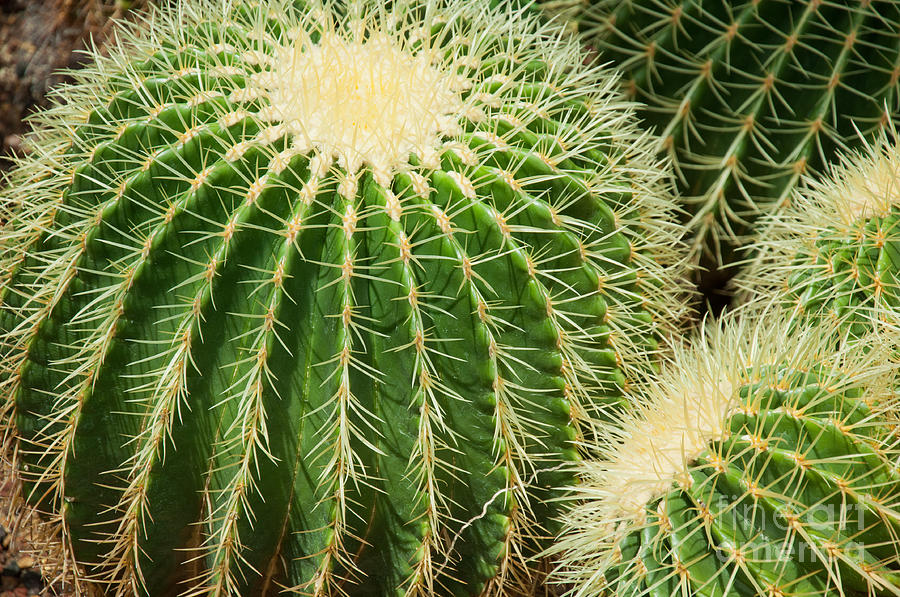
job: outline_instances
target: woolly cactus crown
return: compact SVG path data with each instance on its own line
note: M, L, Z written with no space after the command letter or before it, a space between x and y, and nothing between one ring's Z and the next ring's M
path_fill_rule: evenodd
M122 34L122 42L56 96L59 106L39 117L33 155L23 160L4 197L10 204L0 238L3 302L0 312L0 376L10 448L15 450L27 504L48 513L46 534L59 542L79 581L99 581L113 593L260 594L282 590L311 594L497 594L530 582L528 547L548 534L557 488L571 482L564 465L578 458L574 442L618 403L628 370L656 348L657 321L676 320L682 308L670 263L678 244L664 191L667 177L607 71L582 65L578 44L516 12L491 9L486 1L315 2L182 0Z
M896 419L896 368L887 356L893 348L881 335L835 342L841 329L827 325L798 328L788 314L771 305L714 323L690 347L677 347L664 371L637 394L638 408L616 429L610 429L601 440L601 458L582 463L583 482L577 489L575 506L566 515L567 528L553 550L561 554L557 577L578 597L602 594L606 590L618 595L765 595L900 594L900 558L895 534L900 531L898 445L892 426Z
M752 247L759 253L734 283L742 300L748 302L755 298L778 296L799 316L845 320L861 335L873 327L900 329L900 292L897 277L900 270L900 146L883 135L856 152L848 153L830 168L827 176L805 180L805 189L796 191L789 205L763 219L759 238Z

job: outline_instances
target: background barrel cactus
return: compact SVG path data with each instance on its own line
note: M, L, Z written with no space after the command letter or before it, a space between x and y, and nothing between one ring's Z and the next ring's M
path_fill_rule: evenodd
M579 46L521 12L491 8L486 1L319 2L182 0L121 33L122 41L54 98L58 106L39 117L31 155L10 178L0 244L0 374L8 448L22 477L25 502L47 516L47 537L56 540L79 581L115 594L255 595L287 591L311 595L496 594L533 582L523 560L552 529L553 501L572 478L559 467L578 458L574 442L618 403L630 363L656 348L656 320L676 320L681 309L672 261L677 244L664 193L667 177L608 72L583 65Z
M756 218L786 200L806 172L819 172L842 150L858 146L861 139L871 138L900 115L900 48L896 42L900 22L900 5L893 1L745 0L738 2L712 0L686 2L677 0L596 0L583 13L581 23L585 37L601 51L601 55L625 71L624 82L630 96L648 104L640 115L660 133L662 149L675 159L681 192L690 211L695 252L707 254L702 263L712 270L702 281L707 293L721 287L732 271L716 269L735 260L734 248L743 244Z
M847 155L829 169L828 177L808 179L805 190L795 193L788 205L760 221L761 234L753 244L756 257L734 281L741 301L752 309L754 302L775 297L800 319L814 323L823 319L843 322L856 335L863 335L874 329L882 331L900 329L900 288L897 283L900 272L900 146L883 136L859 151Z
M722 597L729 595L900 595L900 511L896 510L900 491L896 421L896 366L890 363L884 336L871 336L835 347L835 328L825 325L800 328L777 305L737 319L733 313L707 330L690 348L679 348L662 376L650 383L640 406L619 430L607 434L603 459L585 461L578 503L567 516L567 529L556 548L563 553L557 579L569 583L571 595L698 595Z

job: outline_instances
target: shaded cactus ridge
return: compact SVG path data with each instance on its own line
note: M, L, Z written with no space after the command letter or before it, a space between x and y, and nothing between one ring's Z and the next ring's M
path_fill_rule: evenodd
M828 176L808 179L805 190L796 192L788 206L760 221L761 234L753 246L756 257L734 281L740 298L751 309L753 301L775 297L800 320L817 321L824 319L844 322L855 335L863 335L874 329L884 331L900 329L900 288L897 283L900 272L900 147L883 136L858 151L845 155L829 169Z
M525 561L553 529L554 499L573 479L565 466L578 458L575 442L619 403L628 370L657 347L657 323L681 313L674 270L676 231L664 193L668 178L608 72L582 64L578 45L524 13L489 8L488 2L264 2L184 0L121 32L121 42L56 96L57 107L38 117L33 156L22 160L3 199L12 203L2 235L2 385L9 438L29 506L47 514L46 535L57 540L79 583L113 594L256 595L285 591L313 595L494 595L533 581Z
M709 264L733 262L733 251L752 230L753 220L787 198L806 172L818 172L835 157L837 151L858 146L861 138L870 138L900 114L900 44L896 43L900 20L900 5L891 1L841 2L764 0L741 1L601 0L590 3L582 17L583 32L603 56L624 70L624 82L631 96L647 104L640 115L660 133L662 149L674 158L686 207L690 210L695 252L706 252Z
M900 595L900 511L896 510L900 491L896 422L896 366L889 363L882 337L868 336L866 350L859 350L861 339L835 344L835 329L827 325L798 329L782 309L771 308L736 319L733 313L704 332L691 347L677 348L669 366L649 384L634 415L606 437L601 460L584 460L577 504L566 516L567 527L556 549L562 553L556 578L571 588L569 594L584 597L607 593L624 596L677 595L731 596L782 595Z

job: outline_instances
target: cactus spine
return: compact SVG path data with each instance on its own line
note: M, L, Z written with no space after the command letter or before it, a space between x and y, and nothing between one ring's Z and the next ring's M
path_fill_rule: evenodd
M787 199L806 173L821 172L840 150L859 146L861 138L872 138L900 114L900 50L895 33L900 25L900 5L890 1L843 2L760 0L745 1L599 0L592 3L583 17L584 34L602 51L602 55L623 68L630 95L648 105L640 114L660 132L662 148L675 159L681 190L690 211L695 250L706 252L710 266L734 261L734 248L743 244L756 219Z
M736 319L733 314L703 334L692 347L677 349L667 369L646 387L645 399L621 429L607 434L602 459L583 463L584 481L577 493L581 501L567 515L567 528L557 549L563 553L557 578L572 587L570 594L585 597L605 593L624 596L829 595L900 595L900 510L900 470L896 467L900 449L891 422L896 421L896 367L888 361L886 346L874 336L835 346L834 329L826 325L798 329L784 311L772 308Z
M553 499L572 478L559 467L578 458L574 442L619 401L629 363L656 346L655 320L680 310L671 271L661 267L677 243L663 193L667 178L609 73L582 65L578 46L523 13L490 8L487 1L331 2L181 0L121 34L124 40L57 97L58 107L40 117L34 152L10 180L8 222L0 232L2 387L8 433L29 506L48 515L47 535L58 540L80 583L116 594L251 595L286 591L314 595L495 595L531 580L524 559L552 529Z

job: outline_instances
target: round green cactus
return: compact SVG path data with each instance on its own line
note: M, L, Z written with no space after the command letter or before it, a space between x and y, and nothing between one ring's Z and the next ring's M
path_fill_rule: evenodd
M526 560L553 531L554 501L571 479L564 465L578 458L575 442L619 403L629 368L656 347L657 323L680 313L674 269L676 230L664 192L668 177L608 71L582 65L579 46L522 11L493 8L485 1L334 2L181 0L121 34L122 41L56 97L57 107L39 117L31 153L10 180L0 244L0 378L10 445L28 506L46 515L46 535L57 540L77 582L118 594L254 595L285 591L313 595L496 595L533 581Z
M558 576L579 597L613 594L623 596L761 596L900 595L900 470L897 465L900 449L896 432L896 366L890 363L881 337L870 336L863 351L859 339L835 346L835 330L827 325L798 329L782 309L770 308L738 320L732 314L701 337L692 348L679 348L663 375L648 384L646 399L620 430L607 434L603 459L583 462L584 481L577 494L581 501L567 514L567 528L557 549L562 552Z
M608 60L625 70L625 84L631 96L647 104L640 115L661 134L661 148L675 159L681 193L691 214L695 251L707 253L705 263L712 268L735 261L734 249L745 242L757 217L787 199L806 172L819 172L843 149L854 147L900 117L900 48L895 40L900 21L900 4L882 1L848 2L761 0L687 2L678 0L595 0L582 16L583 32ZM706 284L717 286L722 275L713 270Z
M788 206L761 221L759 239L753 244L755 259L734 281L744 303L776 297L802 321L837 320L844 322L854 335L864 335L874 329L883 331L900 329L900 193L900 148L884 136L856 153L848 154L829 169L829 176L808 181L806 190L795 194Z

